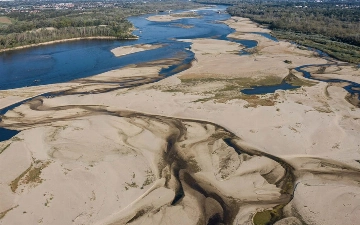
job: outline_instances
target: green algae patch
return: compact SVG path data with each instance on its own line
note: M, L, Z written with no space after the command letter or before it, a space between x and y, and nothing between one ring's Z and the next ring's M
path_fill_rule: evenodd
M266 210L267 211L264 211L256 213L253 219L253 221L254 225L266 225L270 222L271 218L271 216L270 211Z
M253 224L256 225L269 225L273 224L277 221L281 219L283 216L283 209L284 205L279 205L270 210L266 210L259 212L256 213L253 218Z

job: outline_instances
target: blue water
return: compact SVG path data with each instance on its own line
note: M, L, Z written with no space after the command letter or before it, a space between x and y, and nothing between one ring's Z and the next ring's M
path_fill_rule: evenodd
M334 83L343 83L341 82L348 83L348 85L344 87L343 87L346 91L353 95L356 94L358 94L358 98L360 101L360 84L357 83L352 81L340 79L321 79L313 78L311 75L311 73L304 70L303 70L304 68L313 66L315 65L304 65L295 68L296 71L303 73L303 76L306 78L320 81ZM332 65L334 64L319 64L315 66L325 66ZM329 57L326 55L324 55L324 57ZM343 63L346 65L347 65L347 63ZM335 64L338 65L340 64Z
M0 89L8 89L64 82L72 80L86 77L119 68L131 64L137 64L145 62L182 56L182 61L175 65L170 66L161 70L159 75L169 76L182 70L194 59L194 55L190 50L190 43L176 40L177 39L204 38L214 38L224 40L228 40L240 43L247 48L251 48L257 45L257 41L247 40L235 40L229 39L225 36L235 31L222 23L214 22L228 19L230 16L226 14L218 14L217 10L225 10L226 6L219 6L213 9L202 10L198 11L200 18L187 18L170 22L152 22L145 19L150 15L128 18L138 29L133 33L140 38L137 40L129 40L125 41L111 40L83 40L60 43L0 53ZM110 50L117 47L138 44L163 44L163 47L156 49L132 54L120 57L115 57ZM0 141L8 140L19 132L17 131L0 128ZM9 106L0 110L0 116L13 109L30 100L28 99ZM188 29L175 26L175 24L191 25L193 28ZM41 96L51 96L58 94L50 92Z
M85 41L77 41L52 45L38 47L30 49L16 51L3 53L0 57L0 89L6 89L47 84L64 82L93 75L122 67L130 64L146 62L159 59L174 57L177 53L182 52L188 55L192 54L191 52L184 50L190 44L185 42L179 42L175 45L169 45L165 48L161 48L132 54L118 58L113 55L110 50L119 46L139 43L139 41L118 41L96 40L89 40Z
M282 82L281 84L265 86L254 86L248 89L244 89L240 91L243 93L249 95L258 94L262 94L273 93L277 90L289 90L301 87L299 86L294 86L285 82Z
M14 136L19 133L19 131L13 130L11 130L3 128L0 127L0 142L7 140L8 140Z
M202 17L198 18L188 18L167 22L153 22L146 20L149 15L128 18L134 25L138 29L133 33L139 36L139 40L129 40L125 41L113 40L85 40L68 42L42 46L7 52L0 53L0 89L7 89L63 82L94 75L123 67L130 64L134 64L175 57L180 53L185 56L182 62L174 67L189 63L194 57L193 53L189 51L190 43L174 40L178 39L201 38L214 38L223 39L234 30L223 24L214 21L225 20L231 17L227 14L218 14L217 10L225 10L227 6L218 6L210 10L199 10L197 13ZM164 44L164 47L157 49L135 53L121 57L115 57L110 50L117 47L144 43L149 44L155 44L159 43ZM236 40L248 47L256 46L256 41ZM171 69L163 70L163 75L167 76L172 75L172 71L180 72L172 67ZM173 25L180 24L193 25L193 28L188 29L179 27Z

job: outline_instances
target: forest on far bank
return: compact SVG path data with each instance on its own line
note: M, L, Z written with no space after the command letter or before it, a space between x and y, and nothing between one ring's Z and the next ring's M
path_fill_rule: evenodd
M53 9L47 10L33 10L36 12L11 12L0 18L0 46L0 50L16 47L58 40L83 37L108 37L121 39L134 38L131 32L134 26L125 18L132 16L160 11L179 9L186 9L193 8L200 5L191 2L163 1L161 2L151 2L121 3L117 3L116 7L98 8L91 8L83 10L66 9L58 10Z
M253 21L267 26L272 30L272 34L278 38L292 41L302 45L318 49L337 59L354 63L360 63L360 2L342 1L337 2L335 1L328 2L284 1L253 2L247 1L221 0L198 0L199 3L226 3L232 5L226 10L233 16L237 16L249 18Z

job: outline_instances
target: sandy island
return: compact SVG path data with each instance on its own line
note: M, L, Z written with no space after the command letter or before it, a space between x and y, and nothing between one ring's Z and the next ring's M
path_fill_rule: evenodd
M148 17L147 20L157 22L166 22L178 20L186 18L196 18L200 16L195 12L191 11L192 12L188 11L190 12L177 13L165 15L157 15Z
M230 18L226 23L237 31L230 37L257 40L258 44L251 55L238 55L243 46L227 41L208 39L189 40L196 59L190 69L162 80L158 75L159 69L173 64L175 59L136 65L67 83L0 91L0 107L49 91L64 90L62 95L50 97L37 97L7 112L1 119L1 127L23 130L11 139L0 143L0 224L172 224L264 224L259 222L274 220L276 225L295 224L341 224L356 225L360 220L360 109L346 100L347 92L340 86L306 79L292 68L306 64L325 64L327 60L319 57L312 51L303 50L285 41L275 42L253 32L270 32L245 18ZM336 62L324 69L316 66L307 69L318 76L339 77L359 81L360 73L353 65L336 66ZM239 91L252 86L279 83L285 80L297 83L301 88L262 95L244 95Z
M149 50L156 49L161 47L164 45L159 44L155 45L145 44L140 44L138 45L128 46L124 46L113 49L110 51L117 57L118 57L134 53Z

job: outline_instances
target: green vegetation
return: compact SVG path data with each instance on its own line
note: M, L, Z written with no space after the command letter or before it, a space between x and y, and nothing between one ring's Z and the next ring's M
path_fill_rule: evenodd
M353 63L360 63L360 47L338 41L334 41L329 37L323 35L317 34L314 35L310 34L306 34L290 31L285 31L275 30L271 33L275 36L280 39L285 39L293 41L298 44L306 46L320 50L332 57L345 61Z
M273 106L275 103L278 96L277 94L263 95L247 95L240 92L242 89L249 88L253 86L274 85L279 84L284 81L280 78L282 77L270 76L262 78L232 78L228 79L222 78L207 78L185 79L181 78L181 84L168 88L161 91L168 92L172 92L193 93L211 95L211 96L199 99L194 102L204 102L212 100L219 103L223 103L235 99L242 99L248 102L246 107L269 106ZM211 83L219 85L211 85L212 88L210 89L206 86ZM200 90L207 90L205 91L199 91Z
M273 224L280 219L283 215L282 208L283 210L283 205L279 205L270 210L266 210L259 212L256 213L253 218L253 224L256 225L266 225Z
M41 10L35 13L27 12L13 12L6 14L6 17L0 17L0 50L9 48L58 40L87 37L105 37L122 39L137 38L131 34L133 26L126 18L130 16L151 13L172 9L178 9L191 8L198 5L191 2L182 2L182 3L167 1L157 2L145 3L141 2L131 3L119 3L116 7L100 8L90 8L82 10L67 9L59 10L53 9L45 10Z
M315 48L320 50L335 58L346 61L356 63L360 63L360 28L359 24L360 16L360 11L357 5L350 5L343 7L337 3L287 2L268 2L266 3L240 3L228 8L228 12L232 15L237 16L246 17L258 23L266 25L273 30L273 34L278 38L290 40L302 45Z
M301 79L296 76L290 72L289 75L288 75L282 80L285 82L294 86L312 86L316 84L318 82L308 81L310 80Z
M1 16L0 19L0 25L3 24L12 24L11 20L7 17Z
M18 187L19 183L19 181L20 181L22 177L24 177L27 173L32 167L32 164L30 167L21 174L15 179L11 182L10 186L11 190L15 193Z
M39 160L38 161L34 163L37 164L34 166L33 164L26 170L15 179L11 182L10 187L13 192L17 192L16 191L20 183L20 180L22 184L37 183L41 183L42 181L41 177L40 177L42 170L50 164L50 162L43 162Z
M193 93L207 96L199 99L194 102L204 102L212 100L219 103L223 103L235 99L241 99L249 102L243 107L274 106L278 101L279 96L277 93L273 94L259 95L249 95L241 93L241 90L250 88L256 86L268 86L280 84L284 82L296 86L312 86L318 83L299 78L290 72L287 76L283 78L276 76L271 76L256 78L251 77L235 78L181 78L181 83L177 85L169 87L161 87L161 90L165 92L172 92Z

